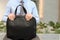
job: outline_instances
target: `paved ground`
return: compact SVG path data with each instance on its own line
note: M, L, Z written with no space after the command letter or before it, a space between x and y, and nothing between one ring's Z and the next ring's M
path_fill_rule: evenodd
M37 34L37 37L32 40L60 40L60 34ZM0 40L7 40L5 35L7 34L5 33L0 33Z

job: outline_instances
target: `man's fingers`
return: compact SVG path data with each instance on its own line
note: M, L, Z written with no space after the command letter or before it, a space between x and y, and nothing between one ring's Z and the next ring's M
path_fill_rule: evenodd
M28 21L32 18L32 14L26 14L26 20Z
M8 17L10 20L14 20L15 16L12 12L11 14L8 15Z

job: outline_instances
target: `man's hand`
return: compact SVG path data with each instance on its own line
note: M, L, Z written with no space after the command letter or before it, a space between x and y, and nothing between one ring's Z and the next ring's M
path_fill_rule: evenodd
M31 18L32 20L32 14L27 13L25 17L28 22Z
M14 13L10 13L8 16L9 19L13 21L15 18L15 17Z
M15 14L14 13L10 13L8 16L9 19L13 21L15 18ZM25 17L28 22L32 17L32 14L27 13Z

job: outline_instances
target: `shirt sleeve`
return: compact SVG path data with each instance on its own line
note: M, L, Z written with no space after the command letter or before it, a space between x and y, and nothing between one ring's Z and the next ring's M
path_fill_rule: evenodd
M33 13L33 17L35 17L37 23L39 23L40 19L39 18L38 11L35 3L33 3L34 7L33 5L33 11L32 9Z

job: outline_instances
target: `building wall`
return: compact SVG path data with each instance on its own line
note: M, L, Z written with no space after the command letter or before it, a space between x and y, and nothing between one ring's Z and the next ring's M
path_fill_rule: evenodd
M44 8L43 12L44 16L42 20L41 21L45 22L54 21L54 22L58 21L58 0L44 0Z
M0 0L0 20L1 20L5 11L6 5L6 4L8 0Z
M59 2L59 6L57 7L59 7L59 11L58 20L60 23L60 0L59 0L58 4Z

